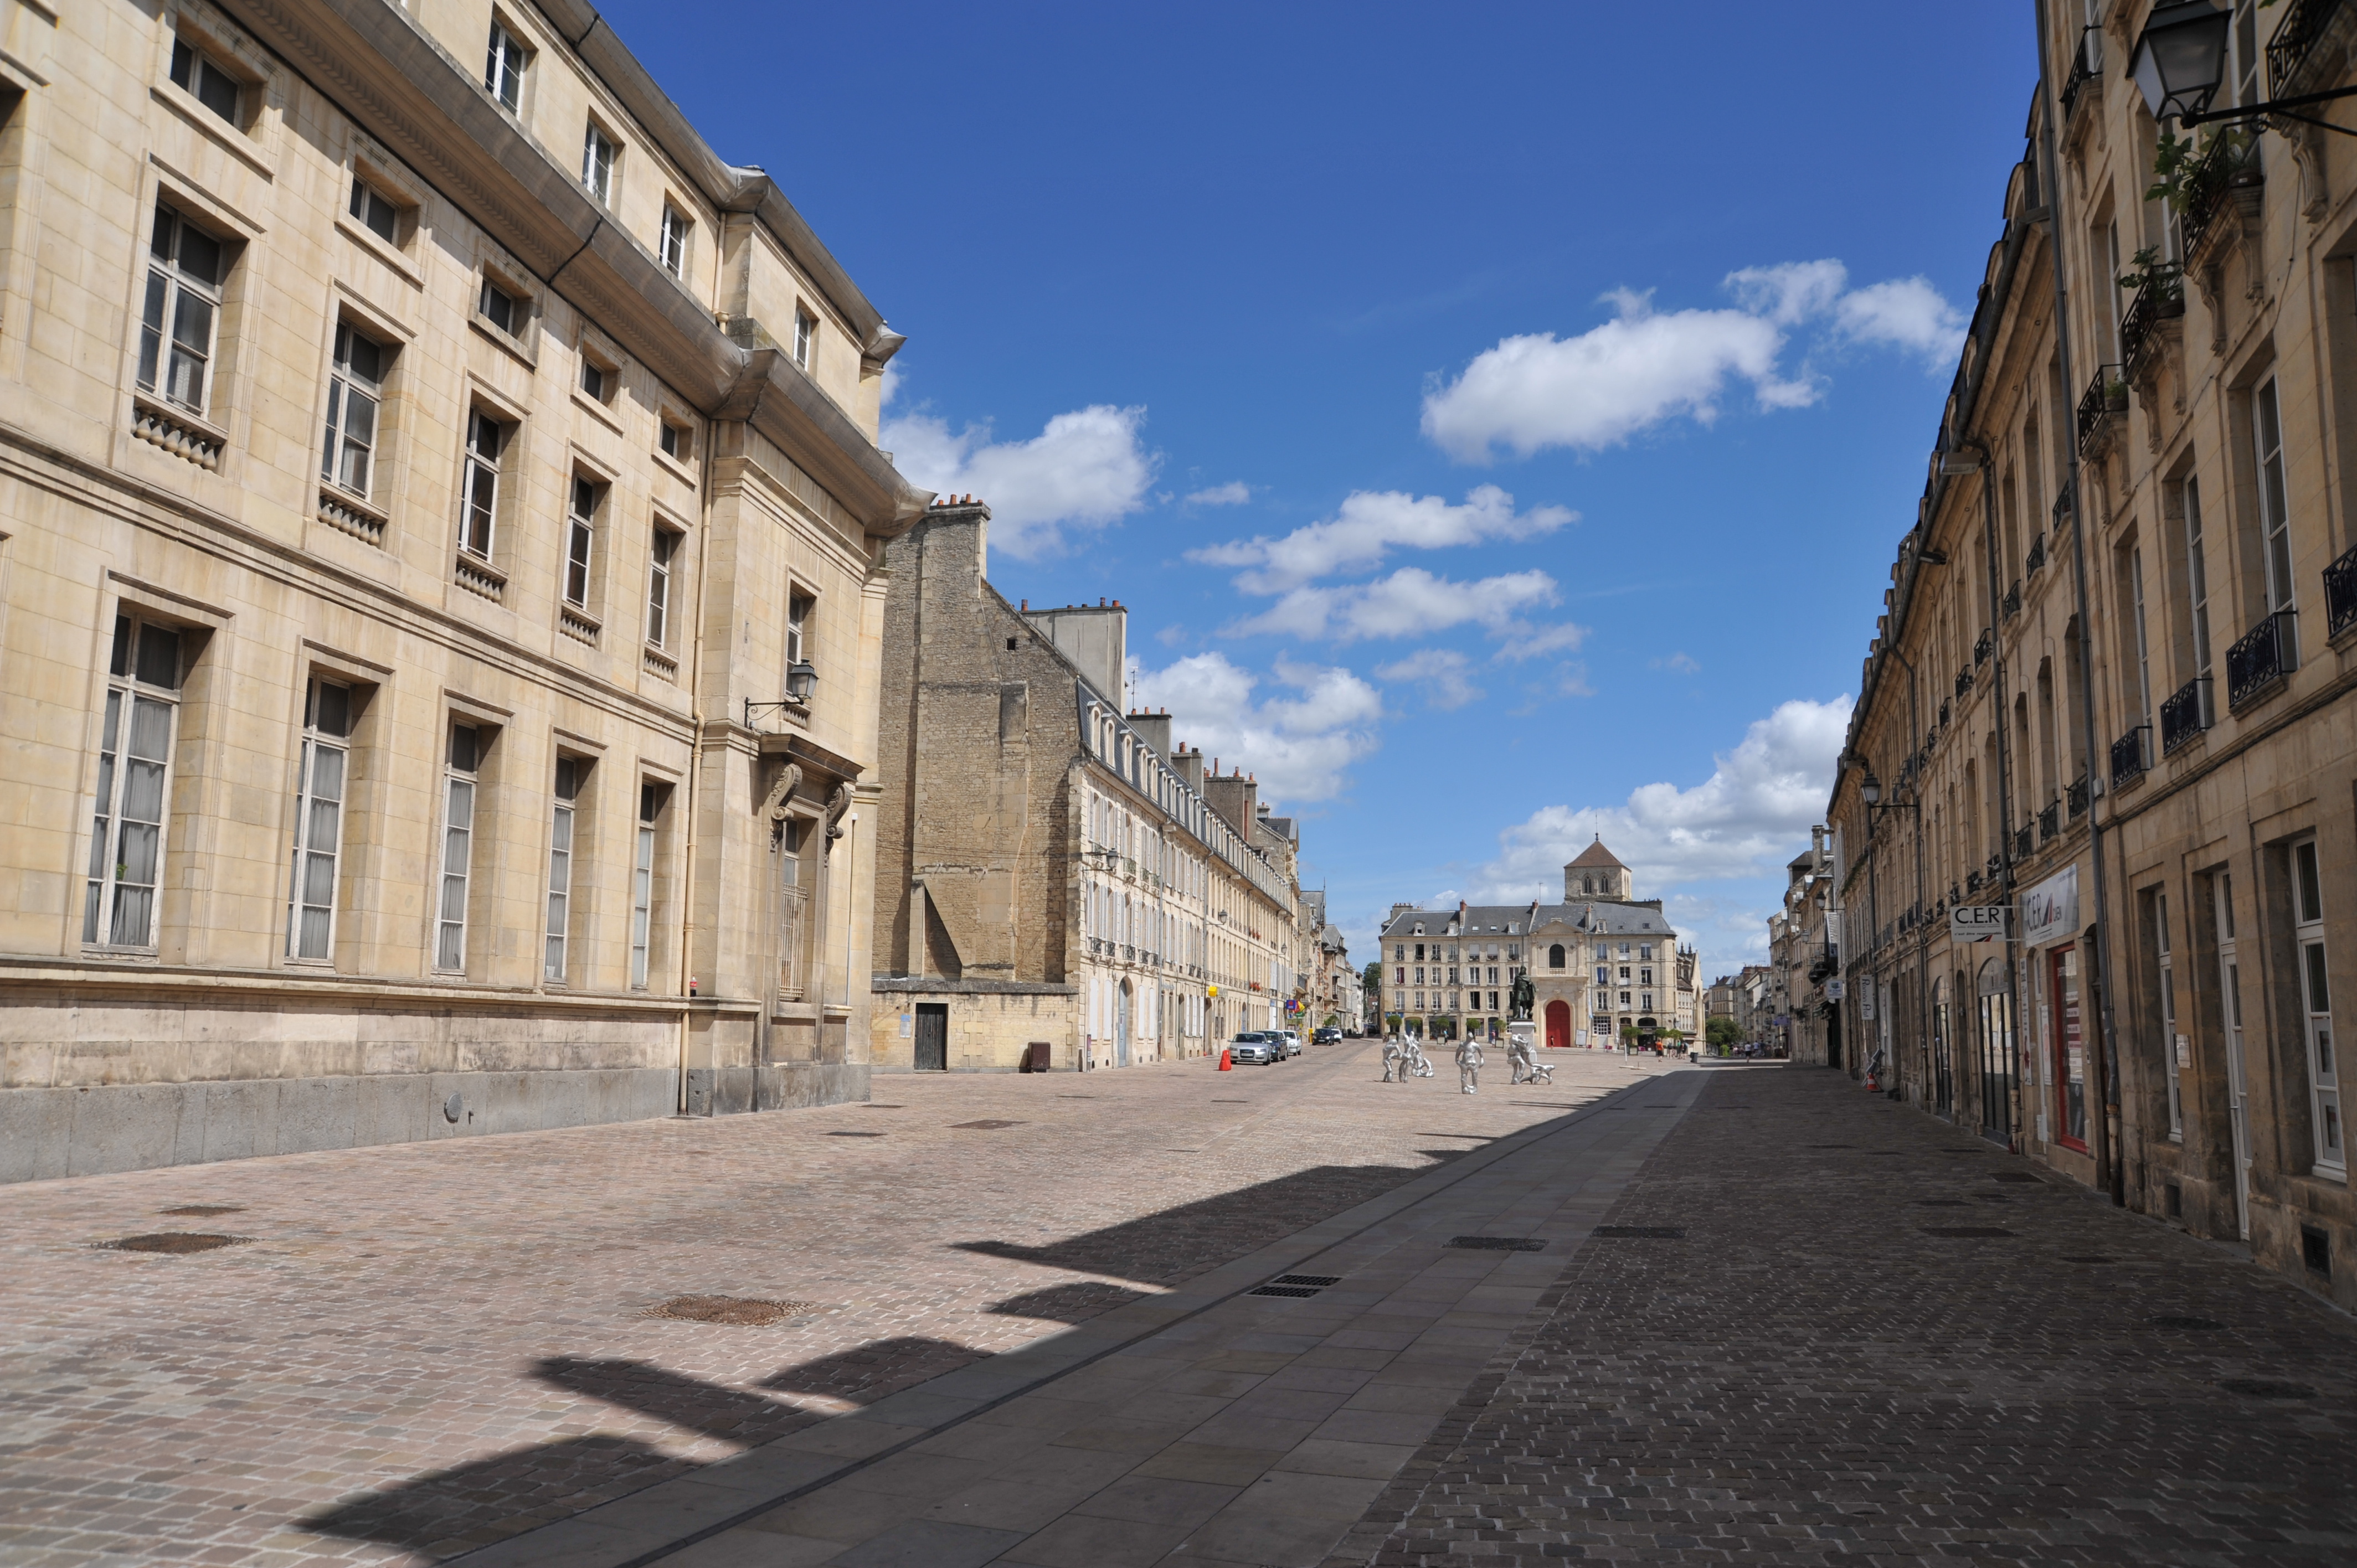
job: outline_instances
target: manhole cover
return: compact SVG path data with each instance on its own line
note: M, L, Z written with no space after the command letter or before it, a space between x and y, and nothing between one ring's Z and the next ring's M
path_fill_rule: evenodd
M2148 1317L2147 1321L2148 1326L2158 1328L2187 1331L2216 1331L2227 1328L2227 1325L2222 1321L2196 1316L2178 1315L2161 1315Z
M1277 1284L1319 1287L1330 1286L1340 1282L1340 1276L1288 1273L1278 1277L1271 1283Z
M1534 1251L1544 1250L1544 1240L1526 1238L1478 1236L1458 1236L1447 1242L1448 1247L1462 1249Z
M2044 1185L2042 1178L2031 1173L2013 1171L2002 1171L1991 1174L1991 1179L2007 1183Z
M2016 1232L1998 1227L1961 1226L1925 1228L1923 1234L1945 1238L2007 1238L2016 1236Z
M165 1208L159 1212L165 1215L179 1217L209 1217L243 1211L243 1206L230 1205L191 1204Z
M1591 1233L1593 1237L1613 1239L1684 1239L1685 1232L1684 1228L1664 1226L1634 1226L1616 1225L1596 1227Z
M1319 1287L1308 1287L1271 1283L1257 1287L1246 1293L1248 1295L1267 1297L1307 1298L1319 1294Z
M768 1326L816 1310L818 1303L759 1299L711 1294L677 1296L647 1310L642 1316L707 1324L756 1326Z
M997 1130L1024 1124L1018 1121L996 1119L984 1119L952 1124L952 1129L986 1130Z
M2218 1386L2229 1391L2258 1399L2308 1399L2315 1397L2315 1390L2306 1385L2278 1380L2248 1379L2222 1380Z
M880 1138L888 1135L878 1132L864 1131L835 1130L828 1132L825 1135L836 1137L852 1138Z
M1961 1208L1967 1207L1965 1201L1961 1199L1913 1199L1913 1206L1923 1207Z
M244 1243L251 1239L214 1233L166 1232L134 1235L100 1244L105 1249L128 1251L179 1255L201 1252Z

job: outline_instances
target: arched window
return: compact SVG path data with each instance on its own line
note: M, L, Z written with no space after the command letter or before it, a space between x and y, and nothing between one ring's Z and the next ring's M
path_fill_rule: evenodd
M1559 970L1566 966L1566 950L1561 944L1553 944L1549 950L1549 968Z

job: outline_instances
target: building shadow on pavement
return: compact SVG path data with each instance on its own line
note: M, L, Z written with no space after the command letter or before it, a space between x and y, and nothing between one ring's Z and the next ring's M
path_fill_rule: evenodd
M826 1397L866 1405L930 1379L985 1358L992 1352L946 1340L914 1335L882 1339L795 1365L762 1380L760 1387L794 1394Z
M341 1539L379 1542L436 1559L447 1558L576 1514L696 1466L635 1438L592 1435L538 1444L417 1477L350 1499L328 1510L292 1521L304 1530Z
M621 1359L594 1360L562 1357L544 1359L534 1367L534 1376L557 1387L713 1437L752 1447L811 1423L810 1413L754 1392L719 1385L642 1361Z
M993 1239L954 1243L963 1251L1168 1287L1390 1190L1432 1168L1392 1165L1321 1165L1037 1247ZM1437 1164L1462 1156L1464 1149L1418 1151Z
M1089 1281L1050 1286L1016 1295L989 1306L987 1313L1074 1325L1133 1302L1146 1299L1151 1294L1108 1283Z

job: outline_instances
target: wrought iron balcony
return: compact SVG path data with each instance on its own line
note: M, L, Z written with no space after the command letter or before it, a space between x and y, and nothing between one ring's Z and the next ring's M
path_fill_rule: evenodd
M2327 25L2341 8L2340 0L2294 0L2270 38L2266 50L2271 97L2281 98L2306 91L2311 84L2301 80L2301 71L2324 37Z
M2155 329L2162 320L2183 316L2183 280L2172 269L2155 262L2156 272L2138 290L2120 323L2120 338L2123 365L2133 372L2140 364L2152 342Z
M2197 257L2210 226L2222 209L2232 188L2254 187L2262 181L2255 140L2245 144L2243 138L2222 134L2214 140L2208 153L2184 172L2180 181L2180 242L2184 255Z
M2113 789L2119 789L2138 779L2150 764L2151 726L2139 725L2111 744L2110 752L2110 774Z
M2256 627L2229 648L2226 658L2230 708L2236 711L2271 691L2297 667L2294 620L2295 611L2287 607L2268 613Z
M1995 881L1999 877L2003 869L2003 855L1999 853L1992 853L1986 865L1986 881Z
M2200 675L2162 702L2159 716L2162 755L2173 755L2205 731L2212 722L2212 677Z
M1952 882L1947 897L1946 902L1952 906L1962 903L1962 889L1960 885ZM1976 887L1978 884L1976 872L1973 875L1973 886Z
M1993 629L1985 629L1976 639L1973 648L1974 663L1975 667L1987 661L1993 655L1995 649Z
M2109 429L2113 421L2126 416L2127 406L2127 391L2119 364L2100 365L2080 402L2076 417L2076 430L2083 455L2086 454L2092 444Z
M2100 75L2102 30L2095 26L2083 28L2082 38L2072 54L2071 68L2061 91L2061 100L2063 118L2067 123L2078 105L2082 91L2096 81ZM2100 98L2099 86L2094 96Z
M2061 813L2060 800L2050 802L2038 813L2037 822L2040 843L2050 841L2060 835Z
M2064 800L2065 809L2069 817L2075 820L2088 811L2091 797L2090 779L2084 775L2066 787Z
M1935 729L1944 729L1950 722L1951 714L1951 703L1943 700L1939 710Z
M2336 638L2357 619L2357 549L2352 549L2325 568L2322 574L2328 617L2328 636Z
M1983 886L1985 879L1981 871L1975 870L1967 875L1964 885L1967 891L1977 891Z
M2027 554L2025 575L2034 575L2045 564L2048 557L2046 536L2042 532L2033 542Z
M2054 531L2058 533L2076 519L2076 505L2075 482L2066 480L2051 509L2051 521Z
M1953 688L1955 696L1960 698L1970 693L1973 684L1974 673L1970 666L1959 671L1955 678Z
M2014 836L2014 859L2020 860L2028 858L2033 851L2034 845L2032 825L2025 824L2016 830Z
M2007 589L2002 600L2002 612L2005 618L2009 618L2019 612L2022 601L2020 582L2017 579Z

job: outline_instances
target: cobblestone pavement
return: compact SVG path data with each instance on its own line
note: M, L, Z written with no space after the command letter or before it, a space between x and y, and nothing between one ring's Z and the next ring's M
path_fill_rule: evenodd
M2357 1563L2357 1325L2313 1296L2218 1247L2126 1212L1967 1135L1816 1069L1721 1069L1541 1304L1328 1562L1329 1568L1473 1567L1547 1563L2332 1564ZM1674 1228L1682 1236L1609 1235L1609 1227Z
M1218 1075L1200 1061L1077 1075L878 1077L875 1104L291 1156L11 1187L0 1242L0 1563L427 1563L570 1515L1171 1286L1379 1194L1491 1139L1546 1121L1664 1067L1556 1052L1558 1085L1457 1095L1452 1073L1404 1086L1381 1084L1374 1047L1352 1043L1274 1067ZM665 1299L696 1293L790 1303L794 1315L771 1326L714 1326L644 1316ZM156 1230L221 1230L245 1243L186 1257L103 1250L109 1240Z

